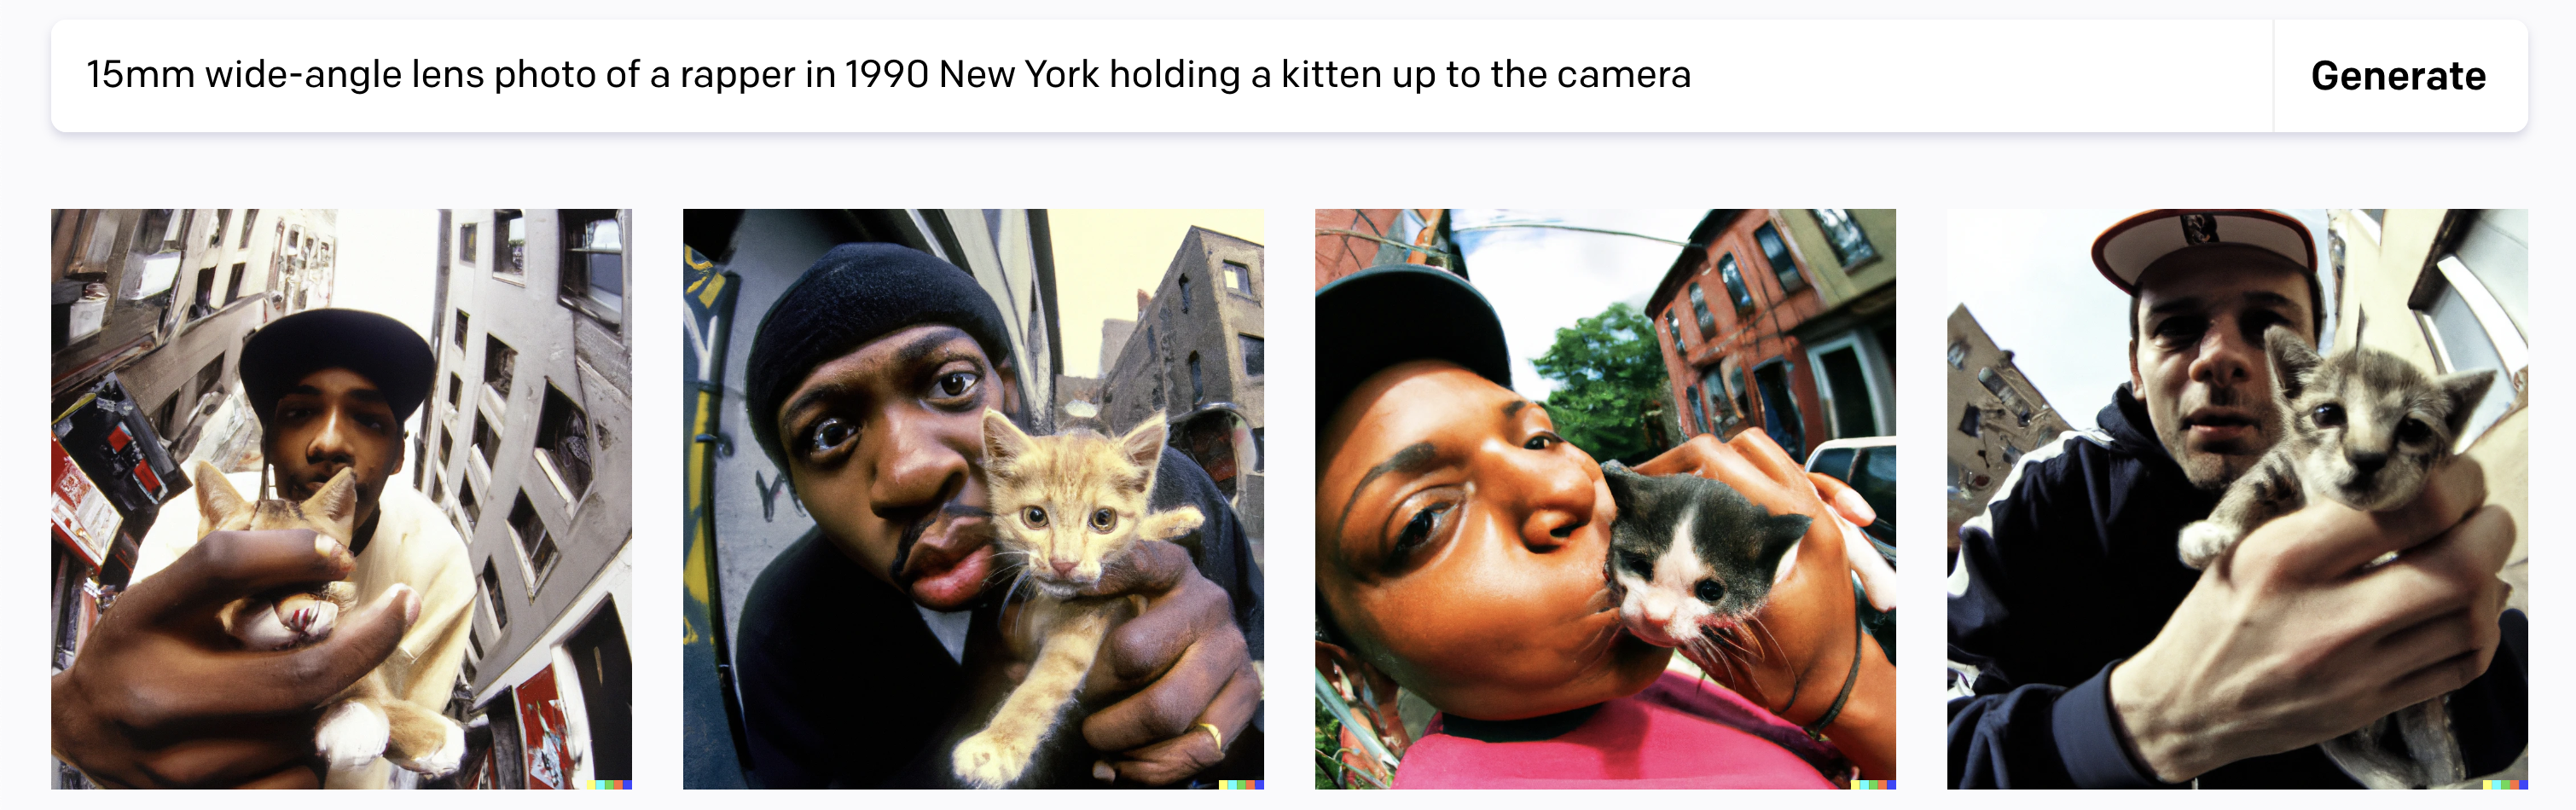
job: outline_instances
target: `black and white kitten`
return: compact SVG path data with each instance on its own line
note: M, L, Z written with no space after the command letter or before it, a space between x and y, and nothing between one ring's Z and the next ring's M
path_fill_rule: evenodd
M2227 555L2244 536L2268 521L2322 498L2364 511L2392 509L2412 502L2435 473L2451 460L2453 443L2492 384L2495 372L2486 370L2431 377L2400 356L2356 346L2321 358L2293 332L2276 325L2266 332L2266 349L2281 421L2279 443L2231 485L2209 518L2187 525L2177 541L2182 562L2202 570ZM2321 745L2326 754L2356 780L2377 789L2438 787L2467 779L2459 745L2452 733L2446 695L2412 706Z
M1614 461L1602 467L1619 514L1612 526L1608 578L1625 627L1643 641L1665 647L1681 647L1695 663L1734 666L1763 648L1751 623L1780 574L1781 565L1809 527L1810 517L1796 514L1774 515L1722 482L1693 475L1644 476Z

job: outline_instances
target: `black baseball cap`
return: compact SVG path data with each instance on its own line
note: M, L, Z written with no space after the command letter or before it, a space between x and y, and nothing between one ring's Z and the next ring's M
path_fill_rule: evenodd
M1504 388L1511 387L1511 365L1500 321L1485 298L1467 281L1444 270L1419 264L1379 265L1329 283L1316 293L1318 421L1329 421L1335 411L1364 380L1387 367L1414 360L1433 359L1451 361Z
M398 423L408 419L430 392L436 371L434 355L425 340L408 326L383 314L349 309L324 308L290 314L259 329L246 343L239 361L239 374L255 413L265 425L281 396L314 371L342 367L367 378L383 393Z

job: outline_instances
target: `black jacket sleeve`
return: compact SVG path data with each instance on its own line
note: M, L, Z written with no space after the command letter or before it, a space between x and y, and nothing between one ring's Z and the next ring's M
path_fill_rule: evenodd
M1228 498L1202 468L1176 449L1165 447L1159 463L1151 503L1158 512L1186 504L1198 507L1206 519L1198 530L1175 541L1190 549L1201 574L1227 591L1233 603L1234 618L1244 634L1252 659L1263 660L1263 582L1246 527Z

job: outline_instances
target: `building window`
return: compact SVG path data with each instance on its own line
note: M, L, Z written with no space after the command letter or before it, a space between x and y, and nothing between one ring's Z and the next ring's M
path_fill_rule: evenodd
M1772 270L1776 275L1784 292L1794 292L1807 286L1785 241L1773 225L1766 223L1757 228L1754 235Z
M1666 313L1666 322L1674 351L1678 354L1684 351L1685 345L1680 331L1678 317L1668 309Z
M188 313L188 319L193 320L203 318L214 313L213 298L216 281L216 267L209 266L199 270L196 277L195 300Z
M1245 373L1247 377L1261 377L1265 374L1264 338L1248 335L1238 335L1239 341L1244 359Z
M203 366L194 378L194 390L201 401L205 394L218 392L220 388L221 376L225 358L219 355Z
M534 456L567 503L578 502L585 493L593 477L590 434L586 414L557 388L548 384L542 407Z
M461 391L462 385L461 376L451 372L448 389L448 404L452 407L461 406Z
M484 383L504 402L511 393L515 366L516 351L499 340L486 336L487 349L484 370Z
M1691 405L1692 423L1694 433L1710 433L1700 396L1698 386L1686 386L1686 397Z
M1810 209L1826 233L1830 245L1842 267L1848 269L1878 258L1878 254L1860 227L1846 209Z
M1953 341L1947 349L1947 361L1957 370L1964 370L1964 364L1969 355L1970 351L1968 344L1963 339Z
M1180 311L1184 314L1190 313L1190 298L1189 294L1190 280L1185 274L1178 278L1178 294Z
M2462 231L2451 251L2424 272L2408 302L2443 374L2492 369L2498 374L2455 441L2455 449L2466 449L2511 408L2519 389L2515 375L2527 367L2528 343L2519 324L2524 318L2528 253L2524 236L2526 211L2486 211Z
M1198 353L1192 352L1187 358L1187 366L1193 393L1193 404L1204 401L1204 392Z
M1721 278L1727 289L1733 305L1738 315L1749 315L1754 309L1754 300L1741 276L1737 262L1730 253L1722 255L1718 265Z
M231 213L229 209L217 209L215 225L205 245L210 249L221 247L230 224Z
M470 319L468 314L461 310L456 310L454 320L454 335L453 340L457 348L461 350L466 348L469 323Z
M1255 296L1252 286L1248 265L1240 262L1224 261L1223 267L1230 288L1239 293L1249 296Z
M479 245L479 223L465 223L459 226L458 244L459 254L458 260L465 264L477 264L476 258Z
M481 576L483 586L494 622L496 627L506 627L508 623L508 614L495 564L488 557Z
M495 210L494 215L494 232L503 239L497 249L493 272L511 276L524 276L525 221L520 211L512 210Z
M1692 282L1688 288L1689 301L1696 318L1699 331L1704 342L1716 334L1716 323L1712 313L1708 307L1703 290L1697 282Z
M544 582L559 557L555 544L529 499L523 492L515 500L508 521L511 530L530 564L532 589Z
M624 282L622 232L614 211L564 211L561 217L566 234L564 253L558 276L563 303L583 310L606 323L615 324L620 320Z
M245 279L247 263L236 263L232 266L224 300L227 304L240 298L242 287Z
M259 209L246 209L239 231L237 249L248 249L250 245Z
M434 474L430 476L431 489L429 495L432 502L436 503L444 499L443 480L441 476Z
M449 464L452 457L453 436L451 431L440 430L439 435L439 462L442 467Z
M458 500L460 508L470 528L471 524L479 522L479 502L475 494L470 478L460 479L458 493Z
M1973 438L1981 438L1981 410L1973 404L1967 404L1964 409L1958 429L1961 433Z
M489 417L479 412L476 416L472 440L473 445L486 469L490 469L496 459L500 458L498 451L498 432L491 427Z

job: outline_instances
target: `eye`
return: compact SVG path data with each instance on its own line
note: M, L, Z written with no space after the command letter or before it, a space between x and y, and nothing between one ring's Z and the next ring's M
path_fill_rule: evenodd
M809 453L820 453L838 449L856 435L856 427L848 421L835 417L830 417L822 420L809 430Z
M1105 533L1111 529L1116 523L1116 515L1112 510L1105 508L1097 509L1091 516L1090 525L1094 530Z
M2327 403L2316 407L2311 414L2311 418L2315 425L2322 428L2341 427L2345 422L2345 415L2344 410L2339 404Z
M2396 430L2397 437L2402 441L2410 443L2422 442L2432 438L2432 429L2427 423L2412 417L2408 417L2399 423Z
M2172 340L2195 338L2205 330L2205 323L2201 318L2181 316L2168 319L2157 324L2152 333L2157 337Z
M1399 558L1425 544L1436 527L1439 517L1449 509L1451 505L1444 504L1417 511L1399 534L1393 553Z
M1533 450L1546 450L1565 441L1554 433L1543 432L1532 437L1523 444L1524 449Z
M934 389L937 397L949 399L960 398L975 390L980 380L980 376L972 372L960 371L939 374L934 380Z
M1048 516L1045 510L1039 507L1029 507L1024 511L1022 516L1025 523L1032 528L1044 528L1047 524Z
M1636 577L1652 579L1652 560L1645 555L1634 552L1622 551L1620 555L1620 561L1623 567Z
M1717 604L1725 595L1725 588L1715 580L1703 580L1696 585L1695 594L1701 601L1711 604Z

